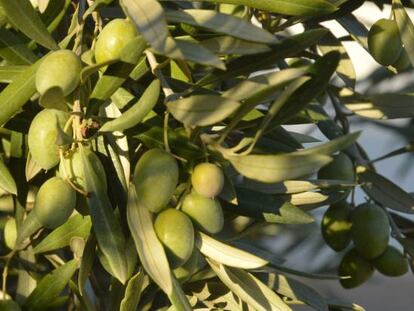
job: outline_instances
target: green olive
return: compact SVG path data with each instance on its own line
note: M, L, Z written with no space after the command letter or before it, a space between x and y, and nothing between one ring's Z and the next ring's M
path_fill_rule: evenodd
M102 63L119 57L123 48L135 38L138 34L136 28L130 20L124 19L114 19L107 24L100 33L96 42L95 49L95 59L97 63Z
M17 238L17 231L16 222L15 218L9 218L6 223L4 229L4 237L5 245L10 249L14 249L16 240Z
M69 217L72 213L76 204L76 193L72 187L65 181L59 177L53 177L42 184L37 194L33 211L37 219L44 227L53 229L63 224Z
M345 154L341 152L333 156L333 161L328 164L320 169L318 173L318 179L331 179L353 181L355 180L355 169L352 160Z
M176 268L184 264L190 257L194 248L194 229L191 220L183 213L173 208L169 208L159 213L155 221L154 227L158 237L164 246L172 268Z
M15 301L11 300L0 300L0 311L21 311L21 309L20 307Z
M370 278L374 271L372 264L367 260L359 255L359 253L353 249L345 254L339 266L338 270L338 274L341 278L340 282L343 287L348 289L357 287L365 282Z
M199 249L194 248L193 252L187 262L181 266L173 270L173 272L176 278L181 282L185 282L191 278L191 276L204 266L204 261L201 254L198 250Z
M335 251L342 251L348 246L351 241L350 231L352 224L350 220L351 216L351 209L349 205L346 201L342 201L337 203L330 206L325 213L322 220L321 227L322 231L322 235L327 244Z
M222 190L224 185L224 176L222 170L217 165L210 163L202 163L195 166L195 167L191 176L191 181L192 185L196 192L204 196L209 198L217 196Z
M179 170L176 160L168 153L159 149L151 149L141 156L134 170L134 183L138 196L149 210L155 214L165 208L166 208L174 193L178 182Z
M83 164L81 152L77 149L62 160L59 167L59 173L62 178L68 178L78 187L86 191L87 191L85 184L85 177L83 169ZM84 148L85 155L89 158L89 162L91 163L93 171L96 172L97 177L96 184L100 185L103 189L107 189L107 181L106 177L105 170L98 156L92 151L90 149Z
M59 163L59 158L58 147L56 143L57 135L58 131L57 124L63 129L70 115L68 113L54 109L44 109L35 116L30 126L28 134L28 144L33 160L44 169L47 170L53 167Z
M411 66L411 62L409 58L408 54L404 48L396 62L391 65L399 72L401 72L407 69Z
M404 256L399 250L392 246L388 246L384 253L377 258L373 260L374 267L383 274L387 276L395 277L404 275L408 270L408 265L407 260Z
M223 229L224 221L223 211L220 204L217 200L205 197L195 192L193 192L185 197L182 204L182 211L188 215L199 228L207 232L214 234L219 232Z
M80 74L82 67L80 59L75 53L69 50L58 50L45 56L36 73L35 82L37 91L42 95L52 88L57 87L61 89L64 96L66 96L73 92L80 83Z
M352 224L351 231L351 235L354 242L355 248L362 256L368 259L372 259L378 257L386 250L389 241L390 227L388 217L382 208L375 204L365 203L357 207L352 214L351 220Z
M382 65L387 66L392 64L396 62L400 55L403 47L399 32L398 27L395 21L386 19L380 19L373 25L369 31L368 36L368 47L371 54L376 61Z

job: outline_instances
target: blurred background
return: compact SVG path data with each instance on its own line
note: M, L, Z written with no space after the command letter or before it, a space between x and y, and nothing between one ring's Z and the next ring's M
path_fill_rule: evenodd
M376 271L374 276L366 283L357 289L347 290L342 288L337 281L302 280L327 297L335 297L343 301L353 302L370 311L403 311L414 310L414 275L410 272L399 278L384 277ZM283 234L276 234L262 242L264 247L270 249L276 254L286 259L289 267L293 267L299 270L334 274L343 253L336 253L327 247L322 239L320 232L320 220L325 208L313 212L317 216L318 222L303 227L303 230L291 230L283 225ZM361 47L356 43L345 43L346 47L354 65L357 75L357 90L363 94L390 92L412 92L414 88L414 75L412 70L403 73L395 76L386 69L377 64L371 56ZM414 123L407 119L380 122L363 119L359 117L350 117L351 132L362 131L359 141L368 153L371 159L379 157L391 151L402 147L414 140ZM413 152L402 155L375 163L377 170L408 192L414 192L414 177ZM390 17L390 6L386 5L383 11L370 2L366 3L353 14L369 28L377 19ZM323 140L327 139L314 127L300 127L294 126L288 129L312 135ZM328 22L323 25L329 27L338 37L347 34L337 22ZM364 193L359 189L356 193L356 203L364 202ZM414 21L414 10L408 10L410 16ZM306 307L298 307L297 310L312 310ZM392 243L399 248L399 243ZM274 238L275 235L284 238Z

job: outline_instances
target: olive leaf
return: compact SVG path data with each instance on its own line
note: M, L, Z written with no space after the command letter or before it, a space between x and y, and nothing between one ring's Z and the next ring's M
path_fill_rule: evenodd
M271 1L267 0L263 1L245 0L201 0L205 2L225 3L248 6L254 8L284 15L301 16L323 15L328 14L333 12L337 9L335 5L330 1L324 0L273 0ZM183 0L186 1L197 1L195 0ZM163 1L169 1L167 0L160 0Z
M406 50L408 57L412 65L414 65L414 38L413 40L414 32L414 25L407 13L403 5L400 0L392 0L392 11L400 33L400 36L404 45L404 49Z
M38 244L34 247L33 252L37 254L51 251L65 247L69 245L72 238L79 237L85 239L89 236L90 230L92 225L90 216L83 216L78 214L69 218L67 222L55 229L49 234Z
M134 185L130 185L128 193L127 218L130 231L135 243L138 254L142 264L145 270L154 282L169 296L173 290L173 283L168 261L163 247L157 237L154 229L151 214L149 211L138 198L136 192Z
M199 231L196 235L196 245L199 249L201 253L217 262L221 263L225 265L239 268L244 269L254 269L259 268L265 266L268 262L262 258L239 249L221 242Z
M227 55L233 55L231 54L239 55L243 55L258 54L268 52L272 49L268 45L264 44L247 41L228 36L219 36L221 37L216 37L205 40L199 42L202 46L210 50L216 54Z
M9 62L14 65L28 65L34 63L37 59L36 55L27 46L20 38L15 35L9 30L4 28L0 28L0 56Z
M275 310L276 311L288 311L292 310L279 296L257 278L251 274L242 270L225 266L208 259L206 259L209 265L225 285L250 306L256 310L265 311Z
M5 88L1 91L0 96L0 126L4 125L7 121L17 113L20 109L30 98L34 94L36 90L35 85L35 74L40 63L41 62L37 62L30 66L22 72L16 76L14 80Z
M190 97L168 102L167 105L168 109L175 118L188 126L207 126L221 121L233 113L236 109L240 107L240 102L230 99L212 95L195 95Z
M45 47L52 50L56 50L59 49L58 45L50 34L37 13L36 12L31 5L29 1L16 1L0 0L0 3L7 14L8 19L12 22L12 24L29 37Z
M106 190L102 188L102 182L95 171L90 159L85 153L84 147L80 147L80 152L83 170L83 176L85 176L85 190L89 192L86 199L91 216L93 227L99 247L106 258L111 269L115 276L121 283L125 283L128 278L125 250L126 245L125 238L122 232L120 225L109 200Z
M130 128L138 124L153 108L156 104L158 100L160 92L160 84L158 80L154 80L148 87L136 103L134 103L132 107L126 111L119 117L114 120L108 122L103 125L100 129L101 132L105 132L122 131L126 129Z
M165 12L166 20L176 23L184 23L199 27L205 28L217 32L233 36L237 38L260 43L265 43L269 44L277 42L275 37L268 32L242 19L210 10L187 9L189 10L176 11L170 10Z
M72 259L63 265L57 268L42 278L34 290L27 299L24 304L26 308L28 308L31 310L42 310L52 304L68 283L77 269L78 267L78 262L76 259Z
M11 174L7 167L2 159L0 159L0 188L1 188L7 192L12 194L17 195L17 187L12 175Z
M149 280L142 269L133 276L130 279L125 290L125 294L121 302L120 311L136 311L142 294L149 284Z

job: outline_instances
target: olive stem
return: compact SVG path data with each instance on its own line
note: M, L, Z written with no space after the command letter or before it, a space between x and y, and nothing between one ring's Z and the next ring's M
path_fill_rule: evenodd
M3 270L2 277L2 295L3 300L6 300L7 292L7 280L9 267L11 260L16 252L14 249L13 251L8 254L7 257L5 265Z
M159 64L156 59L154 54L151 51L147 50L145 52L150 66L153 74L157 77L161 84L164 94L167 98L175 93L172 90L160 69Z
M168 136L168 127L169 113L167 110L164 115L163 133L163 135L165 150L169 153L171 153L171 150L169 145Z

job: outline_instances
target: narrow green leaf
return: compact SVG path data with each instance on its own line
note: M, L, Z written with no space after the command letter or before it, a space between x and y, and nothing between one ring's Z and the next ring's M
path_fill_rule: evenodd
M209 259L206 259L210 266L220 279L230 290L251 307L259 311L291 311L292 309L274 292L263 283L251 274L239 269L224 266Z
M21 65L18 65L14 66L0 66L0 83L10 83L14 81L14 79L26 69L27 69L27 66Z
M21 41L18 37L9 30L4 28L0 28L0 56L11 64L18 65L26 65L34 63L37 59L36 55L29 49L25 43Z
M348 109L360 116L371 119L379 119L384 120L402 118L410 118L414 117L413 101L414 97L412 94L405 94L389 93L375 94L367 96L364 96L348 88L337 89L336 91L341 101L345 106Z
M152 217L150 212L138 199L134 185L130 185L129 189L127 211L127 215L128 225L135 243L135 244L141 263L145 270L152 279L167 295L171 294L173 290L172 277L168 261L163 247L156 235L153 225Z
M120 307L120 311L136 311L142 294L145 289L149 284L148 277L144 274L143 270L139 270L128 282L125 292L124 298L122 299Z
M31 97L36 91L35 84L35 75L38 66L41 62L37 62L30 66L17 76L15 77L14 81L7 86L0 94L0 126L2 126L21 109L21 108Z
M4 163L2 159L0 159L0 188L1 188L7 192L12 194L17 195L17 187L12 175L11 174L7 167Z
M284 180L294 179L306 175L315 171L321 167L329 163L332 159L325 155L316 153L312 154L302 154L298 153L271 155L254 155L240 156L224 155L224 157L228 159L237 171L244 176L254 180L269 183L280 182Z
M100 132L105 132L122 131L132 127L136 125L141 122L146 115L151 111L156 104L158 100L160 92L160 83L158 80L154 80L148 87L136 103L119 117L113 120L106 123L100 128Z
M278 274L267 274L267 284L277 292L280 294L293 300L297 300L302 301L312 307L316 310L321 311L328 311L328 306L325 300L317 291L310 287L294 279L285 277L284 275Z
M88 239L86 242L84 250L82 256L80 264L79 272L78 277L78 286L81 296L88 296L88 291L86 285L89 276L92 270L95 258L96 252L96 241L94 235L90 234Z
M239 102L234 100L212 95L195 95L193 96L169 102L167 104L168 109L175 118L188 126L206 126L214 124L223 120L230 115L240 106Z
M199 42L202 46L210 50L216 54L225 55L233 55L231 54L240 55L245 55L256 54L268 52L272 49L267 45L238 39L233 37L227 36L219 36L221 37L216 37Z
M170 36L167 23L165 19L164 12L162 7L157 0L148 0L144 1L136 0L122 0L121 3L123 9L126 15L129 16L136 25L140 33L158 53L169 56L173 58L182 58L182 54L178 48L175 42Z
M301 150L295 154L302 155L308 155L315 154L326 155L330 155L338 151L345 149L356 141L360 135L360 131L355 133L347 134L334 139L328 142L314 147Z
M264 266L269 262L261 258L239 249L221 242L199 231L196 236L196 245L199 249L201 253L217 262L221 263L225 265L243 269L256 269Z
M74 274L78 267L78 261L75 259L69 261L63 265L57 268L42 278L35 289L27 299L24 304L28 309L33 310L44 310L49 305L55 301L55 300L63 290Z
M204 2L225 3L229 4L242 5L261 10L284 15L301 16L308 16L323 15L331 13L335 11L337 7L327 0L263 0L259 1L255 0L201 0ZM184 1L193 2L199 0L182 0ZM163 1L171 1L169 0L160 0Z
M169 296L169 299L172 304L172 306L166 311L189 311L193 310L193 309L190 304L182 288L180 283L176 280L174 276L172 276L172 283L173 287L172 292Z
M255 42L272 44L277 42L275 36L274 36L265 30L254 25L247 21L230 15L224 14L211 10L187 9L189 10L176 11L169 10L165 13L168 21L175 23L183 23L208 29L218 33L230 35L237 38Z
M49 49L54 50L59 49L58 45L50 34L40 18L28 0L13 1L5 0L0 0L0 3L5 11L10 22L26 35L41 45Z
M405 51L406 51L412 65L414 65L414 25L407 13L403 5L400 0L393 0L392 5L393 10L393 14L399 30L400 36L403 42Z
M385 177L369 169L362 167L357 168L359 182L361 183L364 190L374 201L378 202L386 207L405 213L414 214L414 198L401 188Z
M84 216L77 214L68 219L64 224L55 229L44 238L33 250L36 254L47 252L65 247L69 245L72 238L79 237L85 239L88 237L92 225L90 216Z
M86 198L91 216L93 227L99 247L107 260L114 275L120 282L124 284L128 278L126 263L125 247L126 243L121 227L109 200L107 190L102 188L102 182L95 171L89 157L86 154L82 146L79 151L81 154L83 170L85 178L85 189L89 194Z
M215 67L222 70L225 70L225 66L218 56L217 56L212 52L206 48L199 44L189 41L176 39L175 41L176 45L179 49L182 54L182 57L175 57L178 59L190 61L201 64L206 66L210 66Z

